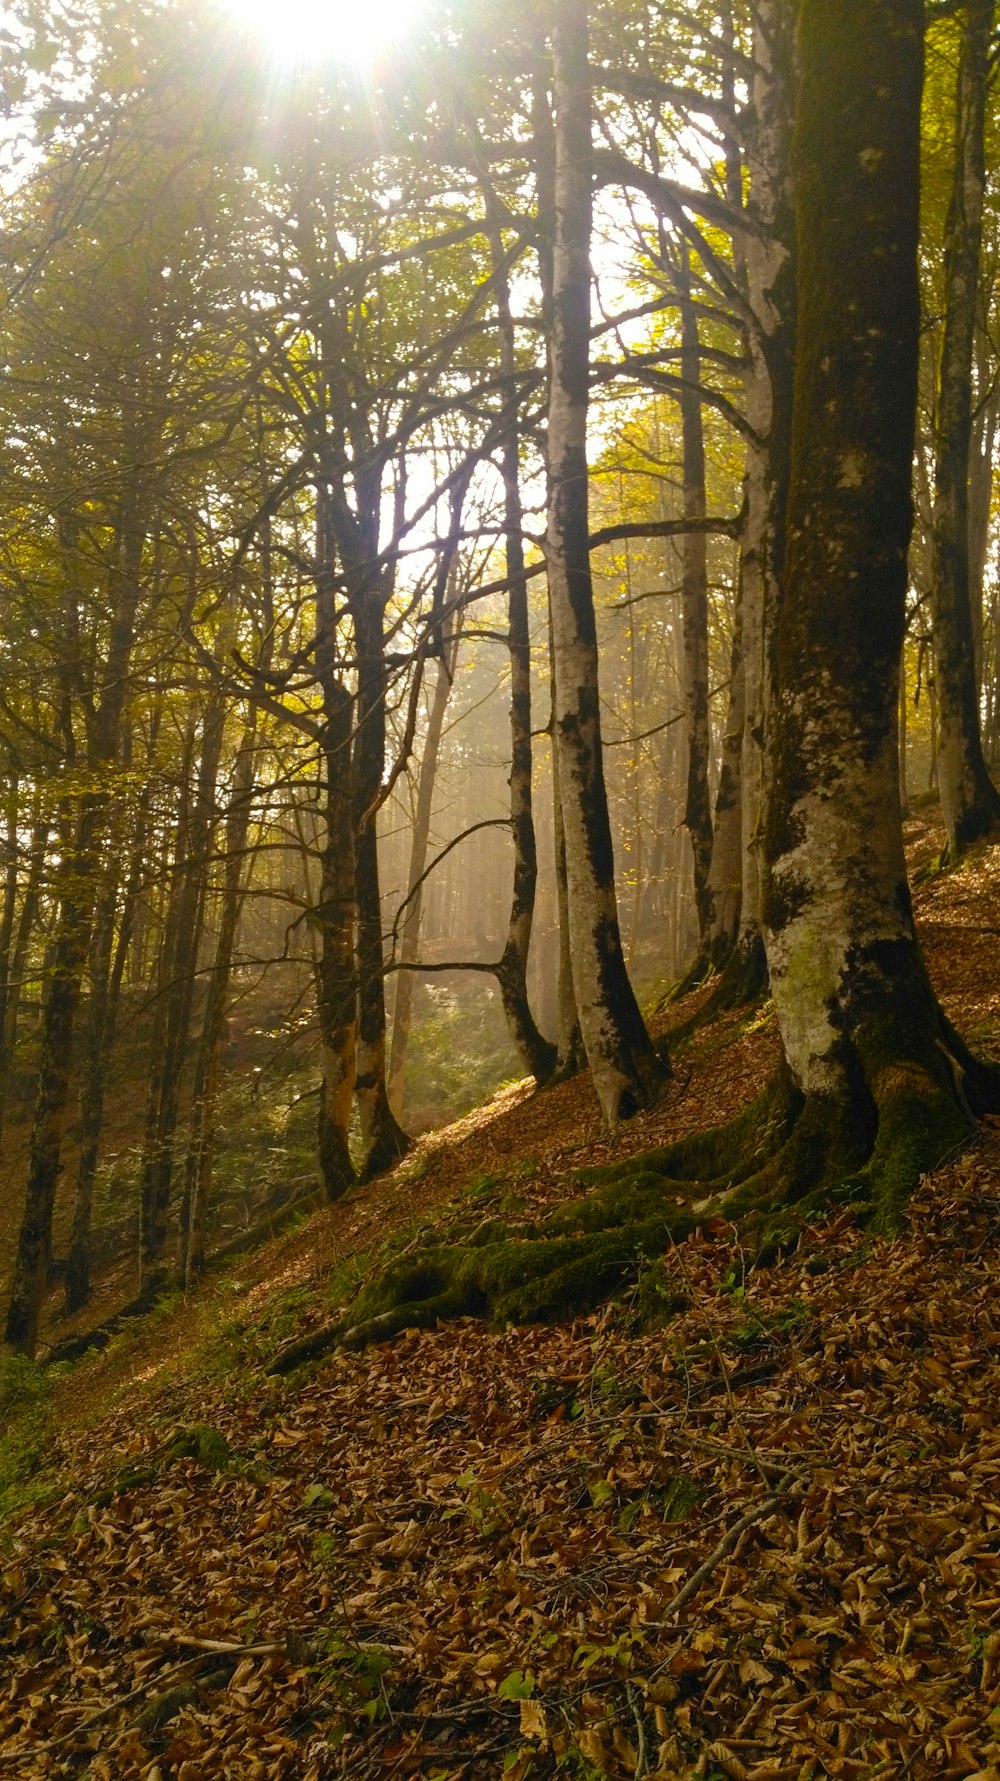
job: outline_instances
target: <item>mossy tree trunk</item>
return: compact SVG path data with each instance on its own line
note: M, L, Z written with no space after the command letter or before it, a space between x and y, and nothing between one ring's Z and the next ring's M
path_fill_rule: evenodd
M982 1110L996 1092L940 1012L927 977L914 930L904 859L899 801L897 698L907 576L919 318L917 260L923 11L920 0L803 0L800 11L800 90L796 125L798 321L784 595L777 617L763 850L763 914L770 977L789 1075L801 1105L781 1169L790 1188L862 1175L888 1206L968 1136L971 1111Z
M548 438L549 479L547 553L552 622L555 692L553 745L557 755L567 866L569 935L576 1005L592 1078L605 1119L610 1122L651 1103L659 1091L664 1073L646 1032L625 967L615 894L613 853L604 777L599 707L597 638L589 555L587 425L589 381L590 272L592 147L587 12L584 0L556 0L553 45L556 134L555 227Z
M969 474L973 433L972 376L981 264L985 175L984 132L994 0L967 0L961 12L961 41L956 93L954 166L944 245L944 312L938 384L931 575L931 598L939 716L938 761L939 786L949 859L959 858L971 842L992 831L1000 820L1000 797L987 772L982 748L973 593L982 598L970 572Z

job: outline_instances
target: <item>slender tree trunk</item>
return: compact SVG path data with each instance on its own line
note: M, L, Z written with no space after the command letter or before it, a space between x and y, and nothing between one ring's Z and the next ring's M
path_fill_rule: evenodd
M1000 382L989 383L994 369L990 359L991 347L979 328L977 332L977 356L979 360L978 389L989 391L980 401L973 419L969 471L968 503L969 509L969 573L975 661L975 682L981 697L984 677L984 613L985 575L989 544L994 475L994 459L1000 421Z
M67 1117L75 1019L91 937L99 862L111 795L102 789L84 797L70 847L63 854L57 874L57 925L43 1015L38 1091L34 1110L24 1208L5 1334L7 1346L34 1356L52 1244L52 1220ZM95 778L106 777L115 762L128 685L140 590L140 576L146 533L142 493L137 484L127 488L123 498L111 623L99 697L96 690L89 728L87 763Z
M183 1072L188 1052L196 973L203 928L209 854L216 809L217 785L225 716L221 693L213 689L205 706L197 780L191 797L182 801L174 865L176 893L172 898L165 939L160 1046L154 1055L150 1083L150 1105L142 1173L140 1233L140 1297L148 1302L167 1284L168 1219L174 1175L174 1151L180 1108ZM181 1211L181 1229L186 1221Z
M3 1022L0 1032L0 1138L3 1132L8 1106L20 1011L31 941L37 927L50 829L49 819L40 817L36 812L29 852L27 877L24 884L20 906L12 936L6 975Z
M587 435L591 224L591 117L585 0L556 0L554 41L556 112L556 223L552 351L548 429L549 487L547 553L553 632L555 679L554 745L559 755L560 796L566 843L569 926L575 998L592 1078L605 1119L610 1123L651 1103L660 1091L664 1072L650 1042L625 969L615 894L613 854L604 778L599 708L597 639L589 558Z
M407 880L407 908L400 935L399 962L402 967L412 966L418 956L423 906L423 876L427 863L433 800L444 721L457 661L462 615L460 611L455 625L442 637L442 654L438 661L434 693L431 700L418 783ZM390 1106L397 1121L402 1119L407 1055L412 1021L414 973L409 967L398 971L387 1082Z
M706 889L707 915L702 946L710 968L721 969L732 954L739 931L743 880L742 759L745 722L745 680L742 651L742 584L738 577L735 618L730 661L730 679L728 705L714 813L712 854Z
M252 724L242 735L237 754L225 831L225 860L220 921L192 1090L191 1130L185 1166L184 1216L181 1237L181 1280L187 1291L204 1272L207 1252L208 1209L215 1153L217 1100L220 1054L225 1031L231 973L241 907L246 845L253 803L256 729Z
M5 859L3 896L0 911L0 1033L4 1028L8 995L11 957L17 907L20 870L20 843L19 839L20 809L20 783L17 773L11 768L7 791L4 848Z
M687 765L684 823L689 835L693 858L695 899L700 935L699 953L706 954L711 912L708 891L713 835L709 772L710 763L708 629L708 566L706 533L696 527L706 518L705 453L700 392L701 358L697 313L690 291L690 273L686 249L682 249L677 281L681 326L681 374L683 385L680 400L683 447L683 515L696 526L684 535L681 601L682 680L686 725Z
M57 876L58 928L49 966L43 1016L39 1082L30 1143L28 1178L5 1335L9 1348L34 1356L51 1252L52 1221L68 1104L74 1025L91 935L94 881L105 816L105 796L95 795L85 800L69 846L64 850Z
M79 1148L64 1289L66 1312L71 1314L87 1303L90 1295L90 1249L93 1197L104 1109L104 1096L110 1038L111 971L115 921L119 889L119 871L116 846L107 864L98 904L89 964L90 994L87 1006L81 1050L82 1081L79 1102Z
M957 859L972 842L991 831L1000 819L1000 796L988 775L982 749L970 567L969 477L972 437L971 387L982 246L982 221L985 184L984 129L994 0L967 0L962 12L962 34L956 102L955 166L946 227L944 262L944 318L938 388L931 579L932 611L939 711L938 774L949 859Z
M377 845L377 810L385 762L385 704L387 687L384 653L382 596L366 586L356 592L351 604L358 658L358 691L352 762L354 789L354 855L358 1005L357 1069L355 1091L361 1128L362 1157L360 1172L365 1180L389 1168L407 1152L410 1141L390 1109L386 1086L386 1026L381 898Z
M357 983L354 948L355 900L352 764L351 756L352 700L338 673L337 617L333 576L333 551L327 490L321 483L317 498L316 665L323 705L321 776L323 835L320 865L320 895L315 917L319 930L319 956L316 969L317 1005L323 1064L317 1130L320 1171L327 1200L334 1202L357 1180L349 1142L357 1061Z
M749 333L745 412L756 437L748 452L745 492L746 519L741 561L742 647L745 708L741 770L743 850L743 883L739 937L722 986L724 1000L748 1000L760 991L766 972L760 917L761 901L759 861L765 745L774 668L774 638L779 613L785 516L791 446L792 393L796 327L794 229L791 144L794 96L794 11L790 0L762 0L755 10L752 114L754 121L748 152L750 179L747 208L756 227L746 238L745 265L752 319Z
M500 328L501 370L509 385L502 461L506 566L508 581L508 631L511 672L511 746L510 801L514 870L508 930L497 978L509 1030L521 1058L540 1086L549 1080L557 1065L557 1049L540 1033L528 1002L527 975L537 884L537 850L532 801L531 660L528 598L522 534L523 518L520 485L518 406L514 325L502 260L502 243L498 233L491 237Z

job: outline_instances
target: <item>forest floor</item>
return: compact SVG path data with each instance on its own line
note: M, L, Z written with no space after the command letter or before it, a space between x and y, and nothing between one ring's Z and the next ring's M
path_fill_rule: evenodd
M286 1379L270 1370L282 1342L328 1320L380 1258L480 1207L530 1218L578 1192L576 1168L653 1146L737 1111L761 1086L778 1052L769 1012L726 1016L682 1049L662 1105L607 1138L586 1079L534 1096L518 1085L449 1130L430 1135L395 1173L322 1212L50 1380L27 1366L6 1376L9 1428L0 1456L0 1775L191 1781L417 1777L422 1781L751 1777L753 1781L1000 1778L1000 1121L923 1182L897 1240L874 1239L845 1214L802 1229L794 1252L757 1268L721 1220L701 1229L666 1258L671 1290L687 1307L656 1333L635 1334L630 1298L566 1325L493 1330L470 1319L320 1362ZM1000 1042L1000 848L918 888L918 917L933 978L951 1019L983 1049ZM909 835L917 865L933 851L934 834L915 823Z

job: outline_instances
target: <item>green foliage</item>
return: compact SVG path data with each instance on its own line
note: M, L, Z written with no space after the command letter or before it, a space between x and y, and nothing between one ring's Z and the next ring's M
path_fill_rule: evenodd
M374 1725L389 1717L390 1707L385 1681L392 1667L392 1655L379 1645L363 1646L354 1643L339 1626L323 1630L318 1639L320 1656L314 1670L326 1692L342 1711L358 1714Z
M316 1535L313 1543L312 1554L314 1562L324 1575L331 1577L340 1554L340 1545L336 1536L328 1531Z
M512 1045L498 995L487 993L482 985L460 992L449 987L422 985L415 994L415 1019L407 1059L406 1111L408 1119L416 1128L457 1118L486 1102L506 1081L519 1079L524 1070Z
M530 1699L535 1692L536 1681L532 1671L513 1670L501 1682L497 1690L498 1698L507 1701L518 1701Z
M332 1494L327 1487L317 1482L313 1482L306 1487L303 1495L302 1504L304 1508L318 1508L327 1509L333 1507L334 1501Z
M58 1493L58 1487L46 1483L44 1464L51 1437L50 1399L54 1372L18 1354L5 1351L0 1353L0 1425L4 1430L0 1443L0 1523L19 1509Z

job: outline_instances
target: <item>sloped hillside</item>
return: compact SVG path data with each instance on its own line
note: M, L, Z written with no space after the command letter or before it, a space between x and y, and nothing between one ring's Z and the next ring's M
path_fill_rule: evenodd
M0 1529L0 1774L213 1781L217 1777L623 1778L1000 1778L1000 1143L994 1130L923 1183L899 1241L874 1240L847 1215L801 1231L793 1252L759 1268L723 1222L703 1227L615 1303L569 1325L491 1330L470 1320L323 1361L288 1378L272 1370L283 1343L327 1321L380 1259L474 1211L541 1212L574 1192L577 1166L640 1149L733 1111L759 1087L777 1048L766 1014L713 1025L682 1053L665 1103L609 1142L584 1081L532 1098L519 1088L423 1146L398 1173L323 1214L64 1374L46 1400L34 1373L9 1374L13 1432L3 1448L11 1513ZM917 895L931 968L950 1015L984 1047L1000 1039L997 854L987 851Z

